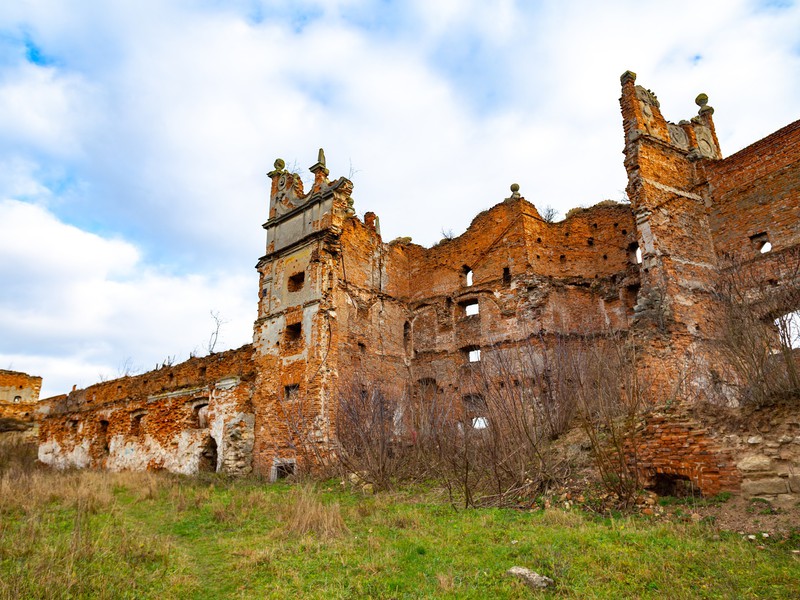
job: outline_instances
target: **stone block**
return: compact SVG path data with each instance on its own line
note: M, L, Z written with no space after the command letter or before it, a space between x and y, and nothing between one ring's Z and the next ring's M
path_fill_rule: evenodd
M737 463L737 467L742 471L748 472L757 471L767 471L770 469L772 461L769 457L762 454L752 454L744 457Z
M746 480L742 482L741 489L742 493L746 496L785 494L789 491L786 480L778 477L772 477L770 478L751 480Z

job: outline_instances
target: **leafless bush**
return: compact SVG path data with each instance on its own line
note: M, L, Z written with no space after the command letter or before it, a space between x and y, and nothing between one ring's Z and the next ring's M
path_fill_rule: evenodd
M633 497L638 488L634 435L639 411L647 402L639 379L633 346L624 335L610 332L592 337L540 336L518 344L484 349L481 361L462 367L459 396L448 394L431 379L419 379L413 389L388 388L357 376L340 386L336 423L337 455L344 470L380 489L390 488L396 481L435 480L449 491L452 503L466 506L513 503L520 495L530 497L562 483L569 474L570 466L552 443L578 421L589 436L602 479L623 501Z
M735 389L739 402L759 406L781 399L800 399L800 372L797 347L800 347L800 332L797 327L797 312L800 308L800 250L790 250L748 261L737 257L728 257L720 273L715 295L719 310L717 326L720 333L718 346L724 362L720 370L713 373L716 382Z
M409 448L408 441L401 434L404 411L408 404L405 389L386 389L386 385L374 382L358 372L341 384L339 389L335 428L338 445L338 457L346 472L353 473L380 489L390 488L394 480L409 477L408 468L413 452Z
M550 205L546 205L542 211L541 215L543 220L548 223L552 223L556 221L558 216L558 210Z
M616 493L622 503L630 503L640 487L636 462L636 429L641 411L651 403L637 364L635 344L628 336L614 331L590 340L582 340L561 356L559 365L565 372L561 377L561 395L574 397L581 425L590 440L595 464L607 489Z
M640 412L648 404L637 366L635 347L625 333L608 331L592 336L544 336L508 351L491 353L482 381L486 384L487 407L498 436L493 443L500 451L493 462L505 470L504 479L519 484L524 471L526 483L536 482L540 487L563 480L569 469L551 450L549 442L557 438L578 421L590 440L595 461L604 484L624 502L632 498L639 487L636 466L635 432Z

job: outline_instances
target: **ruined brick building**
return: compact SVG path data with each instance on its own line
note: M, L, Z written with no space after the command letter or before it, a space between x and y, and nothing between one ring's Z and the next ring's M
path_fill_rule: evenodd
M41 377L32 376L19 372L0 369L0 432L9 431L25 431L33 425L42 382Z
M562 222L547 222L513 185L510 197L475 217L465 234L427 249L402 238L385 244L373 213L357 219L352 207L352 183L344 177L330 181L323 153L310 169L315 179L309 192L279 158L272 170L266 253L258 261L258 309L252 345L88 387L40 402L40 460L51 465L124 469L161 468L188 474L204 469L239 474L254 472L278 478L294 468L298 420L311 442L323 449L331 445L337 388L353 372L420 396L444 394L470 400L461 385L472 364L498 349L545 336L592 336L612 330L635 333L640 342L641 371L668 395L678 384L707 391L721 402L736 402L713 375L716 306L712 290L728 253L760 265L800 246L800 120L727 158L722 157L706 97L698 97L699 115L677 124L664 120L655 94L635 84L635 75L627 71L622 78L622 109L629 204L608 201L571 212ZM668 472L690 479L706 493L739 486L743 475L737 464L743 454L762 451L741 440L725 439L693 420L652 420L646 424L647 438L641 464L645 478ZM800 470L800 419L782 424L780 448L765 448L759 477L781 492L800 491L793 469ZM800 285L788 274L771 282L780 291Z

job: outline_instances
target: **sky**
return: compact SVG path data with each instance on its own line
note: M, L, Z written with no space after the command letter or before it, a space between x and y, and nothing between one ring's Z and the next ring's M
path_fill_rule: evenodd
M385 241L404 235L425 246L433 245L446 233L461 234L477 213L505 199L515 181L529 202L560 211L625 197L619 75L628 69L658 95L665 118L675 122L697 114L696 94L708 93L724 155L729 155L800 117L800 3L787 0L598 1L430 0L246 0L225 2L212 0L18 0L0 3L0 367L43 376L42 398L208 352L216 314L222 323L217 351L251 342L257 299L256 260L264 254L270 168L278 156L308 181L320 147L324 147L332 179L343 175L354 181L355 210L377 212Z

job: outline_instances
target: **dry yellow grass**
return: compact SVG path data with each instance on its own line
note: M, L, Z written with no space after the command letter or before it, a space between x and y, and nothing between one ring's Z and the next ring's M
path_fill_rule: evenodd
M303 485L289 493L289 501L285 508L285 532L293 535L302 536L312 534L322 540L332 540L349 532L342 516L340 506L338 502L326 504L321 501L318 495L310 485Z

